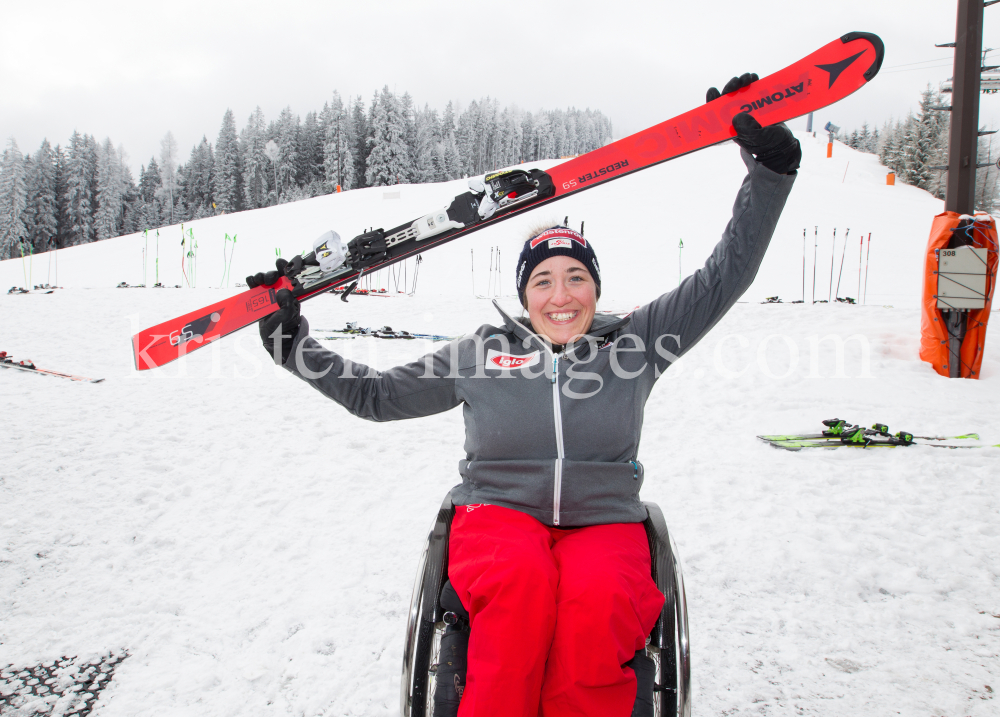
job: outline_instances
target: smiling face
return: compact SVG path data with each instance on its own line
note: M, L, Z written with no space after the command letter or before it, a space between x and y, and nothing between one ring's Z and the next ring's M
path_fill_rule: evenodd
M597 299L597 287L591 275L584 264L566 255L555 255L538 264L533 270L525 287L525 302L531 323L535 331L549 339L553 344L564 345L584 334L590 327L596 311Z

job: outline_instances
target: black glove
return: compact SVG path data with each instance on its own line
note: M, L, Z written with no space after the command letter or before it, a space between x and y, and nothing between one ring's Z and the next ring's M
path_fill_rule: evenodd
M293 339L298 333L301 321L300 303L288 289L281 289L276 294L275 298L280 308L276 311L259 321L259 331L264 346L271 356L275 355L274 341L276 336L280 336L280 343L282 364L287 362L291 352ZM280 334L275 333L280 329Z
M734 141L743 148L755 156L758 163L779 174L790 174L799 168L801 159L801 148L798 141L784 123L763 128L755 118L747 112L735 115L732 121L737 134ZM721 93L714 86L708 90L706 96L707 103L713 101L724 95L740 89L759 79L755 73L746 73L739 77L734 77L728 81Z
M248 288L256 288L259 286L269 286L277 282L285 272L285 268L289 262L282 258L276 259L276 270L265 272L260 272L255 275L247 276L246 280Z
M756 73L746 73L738 77L734 77L730 79L724 87L721 94L717 88L712 87L707 91L706 102L711 102L722 96L743 88L760 79Z

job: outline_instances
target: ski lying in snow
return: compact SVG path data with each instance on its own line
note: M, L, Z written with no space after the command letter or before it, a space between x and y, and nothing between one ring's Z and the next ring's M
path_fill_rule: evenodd
M309 255L295 257L275 285L258 287L139 332L132 337L134 359L138 371L161 366L277 311L275 293L288 288L301 301L349 284L342 297L345 301L361 276L535 208L675 158L733 138L732 117L741 112L749 112L765 127L816 111L847 97L873 79L881 66L884 50L882 41L875 34L852 31L802 59L743 88L662 123L555 166L548 171L515 169L499 171L469 181L470 191L458 196L446 207L390 230L377 229L360 235L349 242L345 259L338 246L327 246L322 237Z
M893 437L884 440L875 438L866 437L860 441L852 441L846 438L838 440L800 441L791 440L777 441L767 441L771 446L791 451L796 451L806 448L840 448L844 447L867 448L887 448L911 446L921 446L933 448L952 449L1000 448L1000 444L988 445L955 445L909 441L901 441Z
M1000 446L966 445L948 445L918 442L966 439L979 440L979 435L975 433L953 436L915 436L911 433L902 430L893 435L886 424L877 423L870 429L848 423L839 419L829 419L822 422L829 430L816 434L788 435L761 435L757 437L777 448L794 451L806 448L834 448L847 446L863 448L874 447L892 447L918 445L940 448L959 449L993 447Z
M94 379L43 369L37 368L30 360L17 362L10 358L5 351L0 353L0 367L14 369L34 373L64 378L75 381L80 381L94 383L99 383L104 381L104 379Z
M324 337L314 337L323 340L332 340L365 337L385 339L399 339L403 340L426 339L434 341L449 341L461 337L408 332L401 330L397 331L388 326L384 326L380 329L375 330L358 326L357 322L349 322L345 328L333 330L323 329L312 329L313 332L343 334L342 336Z
M796 434L762 435L757 437L763 440L772 442L779 441L807 441L824 439L829 440L839 440L845 436L851 436L862 430L866 435L886 437L892 436L886 424L876 423L869 430L840 419L829 419L822 421L828 430L813 434ZM950 436L920 436L907 434L903 432L904 436L909 435L911 439L940 441L945 440L960 440L964 439L979 440L980 436L976 433L972 433ZM897 433L896 438L900 437Z

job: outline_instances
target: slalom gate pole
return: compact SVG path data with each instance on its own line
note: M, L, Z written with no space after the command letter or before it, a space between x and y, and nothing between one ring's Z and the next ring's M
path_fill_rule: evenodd
M475 288L474 262L474 251L471 247L470 250L471 275L472 280L473 296L476 297Z
M815 304L815 293L816 271L816 265L818 246L818 226L815 226L814 239L814 254L812 290L812 304Z
M147 275L148 240L148 229L143 232L144 237L143 262L143 286L148 288Z
M858 290L857 292L859 300L861 297L861 281L862 265L863 255L864 235L862 232L860 236L859 247L859 267L858 286Z
M828 290L828 303L832 302L832 296L833 286L832 281L834 262L835 255L836 233L836 228L834 228L833 235L833 240L831 250L831 265L830 278Z
M678 282L678 286L680 285L682 278L682 259L683 241L682 237L679 242L679 265Z
M868 260L870 256L870 244L871 232L868 237L866 257L865 264L865 270L864 293L864 300L866 304L867 287L868 271L869 264Z
M220 287L224 287L225 280L227 267L227 253L226 255L228 240L228 235L226 232L224 239L223 247L224 251L224 260L223 264L224 270L222 279L220 281Z
M185 281L190 289L190 281L188 280L187 273L185 266L186 252L185 253L186 245L186 238L184 234L183 228L183 224L181 224L182 234L182 241L181 246L182 250L181 255L181 260L180 264Z
M159 284L158 271L158 249L159 231L157 228L156 233L156 254L155 269L155 273L156 283Z
M843 269L845 254L846 256L846 248L849 235L850 229L848 228L845 234L844 239L844 244L842 252L842 259L838 276L838 281L835 298L839 299L839 286L841 281Z
M25 286L25 290L27 290L28 283L28 279L26 266L24 260L24 252L23 243L19 238L18 245L21 256L22 262L22 267L24 278Z
M50 285L51 280L52 258L52 251L49 252L48 260L47 279L46 283Z
M805 273L806 259L806 238L807 230L808 229L804 228L803 233L803 251L802 274L802 301L804 304Z
M226 288L228 288L228 282L231 277L231 264L234 256L236 243L237 239L237 235L235 233L231 240L233 244L230 251L229 263L226 272Z

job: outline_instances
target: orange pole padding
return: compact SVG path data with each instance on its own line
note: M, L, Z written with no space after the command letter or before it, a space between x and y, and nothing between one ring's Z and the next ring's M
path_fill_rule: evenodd
M895 173L889 172L886 177L886 186L895 186L895 177L896 177Z
M962 215L954 212L945 212L935 217L926 249L921 318L921 338L919 354L920 359L931 364L935 371L945 377L949 377L949 362L948 333L942 313L937 307L938 273L938 260L937 251L947 247L952 236L952 229L958 226ZM984 309L966 311L967 327L960 354L961 364L961 377L978 379L983 356L987 328L996 281L998 261L998 235L994 219L989 214L977 213L970 231L974 247L987 248L987 274L986 301Z
M827 158L832 158L833 148L833 144L832 142L827 144Z
M336 187L336 193L340 193L342 191L341 186L342 185L337 184Z

